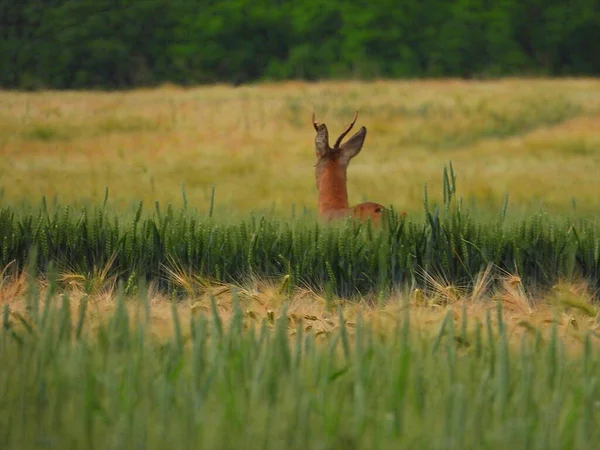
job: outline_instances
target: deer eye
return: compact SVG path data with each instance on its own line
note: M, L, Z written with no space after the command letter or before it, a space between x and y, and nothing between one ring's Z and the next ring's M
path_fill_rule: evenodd
M376 213L380 213L382 210L382 208L380 207L376 207L375 210Z

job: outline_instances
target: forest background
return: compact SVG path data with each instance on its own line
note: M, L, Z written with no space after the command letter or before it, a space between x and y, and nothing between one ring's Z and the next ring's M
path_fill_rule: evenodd
M234 0L221 1L171 0L0 0L0 87L25 89L113 89L155 85L167 82L187 85L218 82L238 84L260 80L301 79L305 80L439 77L550 76L587 76L600 74L600 3L596 0L576 0L569 2L553 0L418 0L366 2L362 0L334 1Z

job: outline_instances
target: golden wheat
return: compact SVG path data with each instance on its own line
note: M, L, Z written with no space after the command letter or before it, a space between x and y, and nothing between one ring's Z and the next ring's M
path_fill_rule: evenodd
M43 196L58 196L60 203L100 202L108 186L111 206L119 209L137 200L181 203L181 187L183 183L190 206L207 210L213 183L216 187L216 207L241 213L270 208L283 212L316 207L316 189L314 181L314 132L310 119L313 108L335 133L359 110L359 125L366 125L368 133L363 154L349 170L351 204L373 199L409 212L421 209L425 183L433 200L441 196L441 169L451 159L458 175L458 194L498 208L508 191L512 209L535 210L543 203L550 210L565 211L576 197L578 210L598 210L600 186L600 79L544 80L508 79L497 81L398 81L259 84L245 87L212 86L186 89L169 86L154 89L112 93L70 92L0 93L0 182L4 202L37 201Z

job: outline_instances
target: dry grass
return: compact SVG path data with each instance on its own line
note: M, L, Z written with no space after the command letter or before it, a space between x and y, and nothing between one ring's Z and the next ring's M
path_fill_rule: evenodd
M377 332L383 336L393 331L398 321L404 318L408 306L414 332L431 340L438 334L444 318L450 310L457 337L461 332L464 318L467 317L467 332L470 336L479 325L485 331L488 314L496 327L498 307L500 302L508 337L512 343L518 344L524 335L548 340L552 324L556 325L565 346L575 352L581 351L585 336L589 332L600 339L600 309L593 302L593 296L585 283L558 284L543 298L537 298L525 292L518 277L503 275L488 269L480 274L478 281L470 289L461 289L430 277L428 291L398 292L384 303L379 303L376 298L363 298L352 303L346 300L326 298L311 290L297 288L291 293L287 292L285 279L280 282L253 281L241 286L213 283L174 269L170 277L187 292L186 299L176 302L177 313L182 324L189 324L192 315L213 316L213 299L222 321L227 325L237 303L243 312L245 325L260 325L264 319L271 326L286 306L290 334L295 334L298 326L322 339L340 326L339 306L350 335L359 319L374 325ZM38 280L35 285L41 299L51 298L57 306L65 295L70 301L72 317L77 317L81 301L86 297L88 303L86 322L88 330L96 329L116 308L114 279L108 277L95 285L93 290L86 289L83 280L69 275L59 278L62 286L48 297L48 281ZM14 318L28 317L28 280L25 274L6 273L0 284L0 308L7 304ZM151 331L159 339L173 334L173 301L151 287L147 291ZM147 317L143 302L133 295L126 298L127 307L133 320L141 320ZM491 282L497 282L497 287L490 289ZM596 338L594 344L600 343Z
M441 196L441 168L451 159L458 174L458 194L497 208L508 191L515 210L535 210L543 203L548 210L562 212L570 208L573 195L581 212L598 211L600 186L600 79L544 80L509 79L498 81L441 81L302 83L265 84L238 88L219 86L184 89L175 87L114 93L64 92L0 93L0 181L4 203L17 203L26 198L36 203L43 194L50 198L57 195L62 203L100 202L108 185L112 207L122 208L137 200L180 203L182 182L190 205L204 211L208 208L212 183L216 185L216 207L241 213L270 207L287 214L292 206L315 208L313 133L310 117L314 107L318 120L327 122L332 134L339 132L358 108L359 123L370 130L362 153L349 168L349 191L351 203L368 199L413 212L421 208L425 182L433 199Z
M180 203L183 182L190 206L207 211L212 184L216 185L216 208L241 213L273 207L279 212L315 206L313 130L309 120L313 109L335 135L359 109L359 123L370 130L363 153L350 164L350 202L372 200L409 211L421 210L425 182L432 199L441 199L441 168L450 159L458 175L458 194L497 208L508 191L513 210L536 210L543 202L546 209L563 213L571 208L575 196L579 212L597 212L600 205L600 79L544 80L507 79L499 81L403 81L302 83L296 82L239 87L217 86L188 89L167 86L157 89L112 93L68 92L15 93L0 91L0 186L5 204L39 200L42 195L72 204L101 201L107 186L113 208L122 208L137 200ZM358 314L386 329L399 317L408 298L414 324L426 333L435 333L444 315L451 309L459 326L464 307L473 326L501 301L508 326L516 339L523 333L546 332L555 320L562 334L575 345L586 330L598 331L598 313L584 283L558 286L547 298L537 299L523 291L518 278L505 276L492 298L487 287L494 276L488 272L468 291L431 278L431 292L396 293L384 307L371 299L344 304L344 315L351 326ZM191 314L210 313L210 295L214 296L225 319L232 313L232 286L220 286L174 270L172 274L188 292L188 299L177 306L184 322ZM75 308L83 294L91 298L90 323L96 323L114 308L114 283L101 271L90 281L78 274L65 272L60 279ZM290 333L298 320L322 335L339 325L337 313L331 311L331 302L308 290L294 290L289 303ZM280 285L257 281L235 289L248 322L276 316L286 297ZM25 312L24 277L2 277L0 299L15 312ZM151 288L152 321L159 336L171 331L171 303Z

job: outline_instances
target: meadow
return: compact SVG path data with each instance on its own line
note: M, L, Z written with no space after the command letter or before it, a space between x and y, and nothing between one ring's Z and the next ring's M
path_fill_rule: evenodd
M405 445L418 448L593 448L598 439L600 389L597 384L600 274L600 170L600 81L593 79L508 79L492 81L448 80L256 84L242 87L216 86L186 89L174 86L126 92L0 92L0 303L3 307L0 358L0 448L238 448L243 444L264 448L389 448ZM348 221L329 225L316 222L313 110L335 135L359 110L358 124L368 127L366 145L348 168L350 204L368 200L391 206L380 228Z
M141 200L152 206L156 200L181 205L181 189L184 185L189 205L206 213L215 185L215 207L232 216L260 210L282 213L315 207L313 109L319 122L326 122L332 133L340 132L356 110L360 111L357 126L366 125L368 132L364 149L349 168L349 203L357 203L365 199L421 215L424 184L428 185L431 199L441 201L441 170L451 160L458 175L460 195L499 210L508 192L514 213L543 210L561 214L572 209L573 200L581 212L598 212L598 162L600 83L596 79L552 80L508 79L488 82L444 81L302 83L296 82L236 87L218 86L185 89L176 87L125 92L81 92L1 93L0 98L0 177L4 204L19 204L25 198L37 204L43 194L50 200L56 195L63 204L101 203L108 186L112 208L124 209Z

